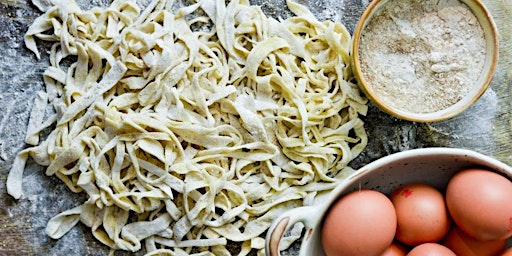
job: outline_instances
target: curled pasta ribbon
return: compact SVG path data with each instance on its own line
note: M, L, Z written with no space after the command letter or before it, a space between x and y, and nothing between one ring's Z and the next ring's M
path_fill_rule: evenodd
M18 153L7 180L7 191L15 198L22 197L21 182L27 157L47 167L46 174L58 176L72 191L87 193L87 201L52 218L45 231L53 238L59 238L80 221L89 227L98 240L115 250L139 251L144 244L148 255L189 255L201 250L196 255L232 255L225 245L231 242L240 242L239 256L255 250L262 256L264 245L262 235L278 215L293 207L315 203L315 198L332 190L339 180L352 171L348 165L366 146L367 138L361 116L367 113L367 101L352 81L349 55L350 35L342 24L318 20L304 7L291 1L286 2L295 16L282 21L267 17L260 9L243 0L230 1L204 0L180 7L172 1L154 0L142 9L132 0L116 0L108 7L83 10L74 1L54 0L50 6L36 0L36 6L45 11L29 28L25 37L26 45L40 58L35 39L54 42L50 55L50 65L43 75L46 91L38 94L26 141L33 146ZM297 226L281 245L285 248L299 238L301 228ZM47 103L53 106L55 114L44 121L41 110ZM39 142L39 131L54 124L55 128L44 141ZM76 61L65 67L62 60L72 55Z

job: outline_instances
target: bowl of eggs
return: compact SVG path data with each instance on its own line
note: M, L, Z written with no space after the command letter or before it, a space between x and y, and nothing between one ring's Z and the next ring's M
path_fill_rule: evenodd
M512 168L494 158L467 149L449 148L422 148L400 152L386 156L366 165L340 182L334 190L319 204L292 209L277 218L269 229L266 239L266 254L272 256L280 255L279 244L286 232L297 223L302 223L306 229L301 242L299 255L342 255L347 256L360 255L411 255L512 255L512 213Z

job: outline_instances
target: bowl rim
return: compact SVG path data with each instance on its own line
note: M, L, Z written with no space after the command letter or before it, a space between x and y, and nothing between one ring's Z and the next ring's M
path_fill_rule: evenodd
M481 74L485 76L480 85L474 85L470 92L464 96L461 100L447 108L435 112L425 113L417 113L405 111L388 106L376 95L367 82L361 69L359 49L360 39L364 29L374 13L380 7L390 0L373 0L367 7L363 13L356 26L353 36L351 54L353 74L359 86L369 99L382 110L393 116L409 121L420 122L434 122L449 119L461 113L475 103L484 93L489 87L497 68L499 57L499 36L497 27L490 12L480 0L459 0L469 8L477 18L484 31L486 43L486 60L490 59L490 65L485 63ZM484 15L477 15L476 11L480 12ZM480 77L477 81L481 81Z
M512 182L512 166L505 163L492 156L478 152L474 150L463 148L444 147L441 146L435 147L415 148L397 152L381 157L366 164L340 182L332 191L330 197L337 197L333 194L339 194L344 191L356 181L368 175L370 175L384 171L383 167L400 161L405 159L435 156L442 156L459 157L469 159L477 159L482 162L486 162L484 165L499 173L506 175ZM330 201L336 200L335 198L331 198Z

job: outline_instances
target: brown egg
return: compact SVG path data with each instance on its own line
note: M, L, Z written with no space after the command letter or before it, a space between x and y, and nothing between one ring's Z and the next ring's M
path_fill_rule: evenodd
M467 234L455 227L448 234L443 240L443 244L454 252L458 255L471 256L492 256L497 255L505 248L506 240L493 240L485 241L479 240Z
M512 182L506 178L496 173L486 170L474 168L461 171L452 177L448 184L446 192L446 201L449 212L457 226L466 233L481 240L504 240L508 238L512 235Z
M507 248L509 249L507 249L502 253L498 255L502 256L512 256L512 248Z
M397 224L396 239L408 245L415 245L423 243L440 241L449 231L451 221L446 206L443 193L432 187L424 184L409 184L399 188L392 193L391 199L396 210L397 218Z
M391 245L381 256L406 256L407 252L407 250L401 245L397 243L393 242Z
M448 248L440 244L434 243L425 243L416 246L406 255L409 256L457 256L457 254L456 254Z
M395 211L391 202L387 196L377 191L369 190L362 190L347 194L337 201L328 212L322 225L321 236L322 234L322 244L326 255L331 256L345 255L346 256L370 256L372 255L379 256L389 247L393 240L396 228L396 216Z

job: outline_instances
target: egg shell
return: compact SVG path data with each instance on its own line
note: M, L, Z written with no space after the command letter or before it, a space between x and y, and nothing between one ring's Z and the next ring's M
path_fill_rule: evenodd
M390 197L396 210L397 218L397 224L396 239L408 245L413 246L423 243L440 241L448 232L451 226L451 220L447 210L443 194L433 187L425 184L417 184L416 183L402 186L394 191Z
M381 256L406 256L407 252L407 250L401 245L397 243L393 242L390 246Z
M390 246L393 241L396 229L396 214L390 199L385 195L380 192L371 190L360 190L348 194L340 198L331 208L328 212L322 225L321 238L324 251L326 255L365 256L379 256Z
M493 256L497 255L504 250L506 242L505 240L491 240L485 241L479 240L465 233L456 227L454 227L443 240L443 245L449 248L458 255L471 256Z
M455 253L448 248L440 244L434 243L424 243L414 247L407 255L408 256L457 256Z
M450 180L447 186L446 193L446 201L449 212L453 220L459 228L468 234L481 240L504 240L508 238L512 235L512 182L503 176L491 171L475 168L461 171L454 175Z

